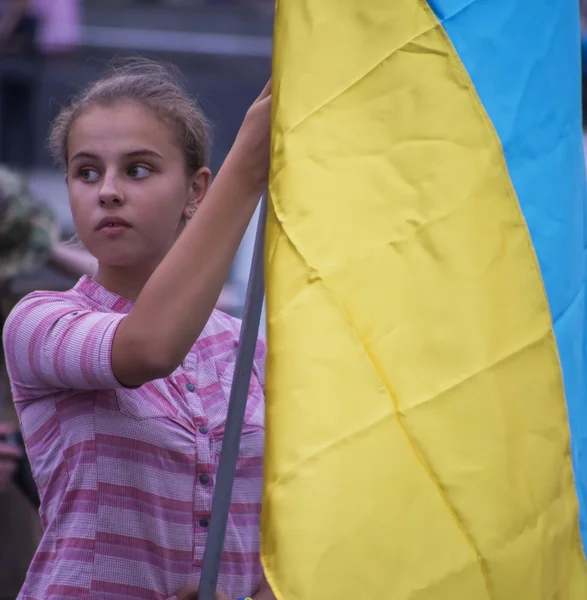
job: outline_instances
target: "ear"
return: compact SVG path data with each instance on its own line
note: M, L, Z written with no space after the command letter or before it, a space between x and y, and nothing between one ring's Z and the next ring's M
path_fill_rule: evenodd
M188 199L184 211L184 219L189 220L194 214L198 207L201 203L208 189L211 178L211 172L207 167L203 167L191 176L189 177L188 184L189 184Z

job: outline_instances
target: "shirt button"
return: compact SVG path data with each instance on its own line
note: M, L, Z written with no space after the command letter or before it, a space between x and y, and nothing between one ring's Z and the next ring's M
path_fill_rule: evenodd
M195 388L194 384L190 382L191 383L186 384L186 387L189 392L194 392Z
M200 483L205 484L207 484L209 481L209 476L205 474L201 474L199 478Z
M208 432L209 431L207 426L200 426L199 428L199 432L202 434L207 434Z
M208 519L204 518L203 518L199 520L199 525L204 528L208 527L209 523Z

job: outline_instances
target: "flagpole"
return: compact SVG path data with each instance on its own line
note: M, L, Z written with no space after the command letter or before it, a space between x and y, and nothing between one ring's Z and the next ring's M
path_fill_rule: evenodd
M214 600L216 591L220 564L232 494L234 476L236 468L253 363L264 296L264 242L267 207L267 194L262 199L245 302L234 373L222 446L212 505L211 515L204 555L198 594L198 600Z

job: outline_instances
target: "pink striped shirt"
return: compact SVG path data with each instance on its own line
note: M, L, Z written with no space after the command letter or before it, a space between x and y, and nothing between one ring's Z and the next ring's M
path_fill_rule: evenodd
M29 456L42 501L40 511L44 533L18 600L62 600L68 598L99 600L131 599L164 600L184 585L198 582L202 562L241 322L216 310L182 365L169 378L153 381L133 390L120 386L111 369L111 345L117 326L133 306L131 302L108 291L86 276L71 290L67 292L34 292L21 301L12 312L3 331L6 357L14 397ZM218 586L233 598L254 594L263 577L259 560L259 523L261 502L264 431L264 342L258 341Z

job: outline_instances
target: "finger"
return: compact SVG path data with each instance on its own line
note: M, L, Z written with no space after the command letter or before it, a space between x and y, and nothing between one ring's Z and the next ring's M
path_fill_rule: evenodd
M0 476L12 476L16 471L17 465L14 460L0 460Z
M269 111L271 107L272 96L270 95L263 99L258 101L255 106L256 110L267 110Z
M8 422L0 421L0 436L7 436L12 434L15 433L16 429L14 425Z
M16 466L14 462L9 463L0 463L0 487L5 489L9 486L13 479L14 475L16 471Z
M0 442L0 459L4 458L8 458L17 459L22 457L23 453L21 449L10 444L4 442Z
M258 97L255 102L255 104L261 101L266 98L271 94L272 82L271 77L266 84L262 91Z
M178 600L196 600L197 596L198 586L196 585L189 585L180 589L176 594Z

